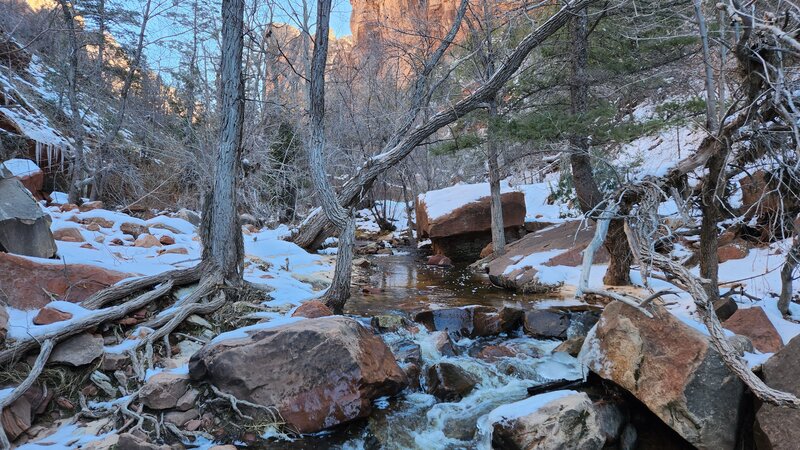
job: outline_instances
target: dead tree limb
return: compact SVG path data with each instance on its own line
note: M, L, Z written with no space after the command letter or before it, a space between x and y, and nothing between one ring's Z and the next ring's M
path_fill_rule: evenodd
M47 339L42 344L40 352L28 376L15 388L7 395L0 399L0 413L27 392L27 391L36 381L43 370L55 344L54 339ZM0 423L0 444L4 450L11 448L8 438L1 422Z
M28 351L39 345L42 340L51 340L58 342L66 338L106 322L119 319L145 306L170 292L173 286L173 281L168 281L153 290L139 296L125 303L98 311L74 321L63 327L47 333L40 337L29 337L16 341L0 352L0 364L5 364L23 355Z
M102 307L109 303L119 300L145 289L149 289L156 285L170 281L176 286L180 286L197 282L200 278L205 265L201 263L191 268L171 270L152 276L140 278L118 284L99 291L82 302L81 306L88 309L97 309Z

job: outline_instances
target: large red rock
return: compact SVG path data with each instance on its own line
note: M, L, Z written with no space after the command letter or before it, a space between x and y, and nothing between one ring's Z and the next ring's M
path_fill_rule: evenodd
M133 275L111 270L96 266L82 264L44 263L20 256L0 252L0 300L15 308L29 310L42 308L52 300L49 293L61 300L79 303L96 292Z
M488 262L487 267L489 278L495 285L523 293L545 293L557 288L559 284L543 283L539 281L537 267L530 265L520 264L521 260L530 254L559 250L563 251L544 263L545 266L556 266L560 265L577 266L582 263L582 253L594 236L594 225L587 225L582 221L576 220L563 223L528 234L519 240L507 245L505 254ZM609 257L604 248L599 248L594 257L594 263L602 263L607 262ZM516 266L510 270L507 270L510 266Z
M33 321L34 325L48 325L54 323L68 320L72 318L73 314L68 312L64 312L54 308L49 307L45 307L40 309Z
M300 433L311 433L369 415L375 398L398 393L408 382L407 377L398 365L391 351L383 341L354 319L338 316L304 320L284 325L250 332L246 337L236 337L209 344L191 358L189 365L190 376L195 380L206 379L224 392L254 403L277 408L287 427Z
M800 410L772 405L765 402L757 412L754 430L756 448L774 450L795 450L800 442ZM800 337L795 337L782 349L770 358L763 364L762 369L764 380L770 387L799 396L800 390Z
M781 337L761 307L753 307L744 309L737 309L735 313L723 323L724 327L737 334L745 336L749 338L756 349L765 353L775 353L783 347L783 342Z
M419 196L416 207L417 229L420 239L431 238L434 253L447 255L454 260L478 260L482 251L491 240L491 219L489 189L488 182L481 185L459 185L437 191L428 192ZM504 227L509 238L518 238L518 230L523 227L526 213L525 198L522 192L511 191L501 194ZM475 190L484 187L486 195L478 198L474 195ZM443 213L442 204L447 204L450 211ZM428 202L433 203L429 207Z
M690 443L701 449L733 449L735 445L744 389L742 381L726 367L721 357L712 346L708 337L678 319L662 307L653 307L653 318L649 318L636 309L620 302L612 302L605 309L593 332L587 336L580 354L581 361L602 378L613 382L630 392L663 421Z

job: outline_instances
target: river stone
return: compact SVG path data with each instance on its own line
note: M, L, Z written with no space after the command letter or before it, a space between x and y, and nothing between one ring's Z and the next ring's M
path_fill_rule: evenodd
M56 254L57 248L53 235L50 229L51 219L49 215L44 213L31 194L17 178L0 178L0 250L21 255L43 258L51 258Z
M495 335L505 332L513 331L518 326L522 318L522 311L514 308L503 307L499 312L494 308L483 306L469 306L457 308L447 308L423 311L416 314L414 320L423 325L430 331L445 331L470 338Z
M758 449L765 449L782 450L796 449L800 440L800 410L775 406L765 402L757 412L754 428L755 441ZM796 396L800 395L800 340L800 336L797 336L762 365L764 381L772 388L788 392Z
M83 333L72 337L58 344L54 349L48 361L51 363L56 363L63 364L75 367L82 366L90 363L103 355L104 349L103 340L102 336L96 336L89 333Z
M501 406L489 413L489 419L492 424L492 448L536 450L566 449L597 450L602 449L606 441L596 412L587 394L573 391L557 391L538 395L515 403Z
M409 382L385 342L354 319L340 316L301 320L289 324L254 331L243 337L224 340L209 344L190 358L190 376L195 380L206 379L224 392L260 405L275 407L289 428L301 433L311 433L369 415L375 398L397 394Z
M429 367L426 378L427 392L433 395L442 401L451 402L458 401L471 392L477 384L477 380L469 373L457 365L445 362L440 362Z
M533 310L525 313L523 323L523 328L525 333L537 339L566 339L570 323L569 314L545 310Z
M579 358L591 370L603 378L611 381L629 391L662 420L690 443L700 449L733 449L736 443L736 433L743 396L743 383L725 365L721 357L713 348L707 336L679 320L662 307L652 307L654 318L649 318L636 309L620 302L611 302L605 309L599 321L584 343Z

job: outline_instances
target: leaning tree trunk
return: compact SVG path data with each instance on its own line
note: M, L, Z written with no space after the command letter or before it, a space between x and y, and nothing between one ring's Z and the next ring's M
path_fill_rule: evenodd
M243 240L237 212L237 189L242 139L244 112L244 86L242 74L243 32L244 0L222 0L222 57L220 74L222 99L221 109L222 113L219 149L216 160L215 178L210 195L206 202L203 227L204 249L203 260L208 263L209 270L221 272L226 282L237 285L241 282L243 266Z
M519 43L503 61L489 79L470 94L454 104L438 112L413 129L403 130L401 138L391 139L381 153L372 157L365 162L356 175L346 182L338 199L339 204L349 207L356 205L370 188L377 177L401 161L419 145L440 129L464 116L474 110L482 107L491 100L516 72L531 52L565 25L577 11L581 10L596 0L572 0L526 36ZM298 232L292 236L293 242L302 247L306 248L320 241L320 237L329 221L325 214L315 212L302 224Z
M589 151L590 147L588 137L584 135L573 135L570 139L570 159L573 183L580 208L584 214L594 214L596 209L605 200L594 178ZM587 92L589 85L586 73L588 62L587 10L583 9L575 15L572 25L572 36L573 40L572 77L570 87L571 111L574 116L579 117L585 114L588 108ZM624 222L620 219L613 219L610 223L604 245L610 256L609 266L603 280L606 285L631 285L630 268L633 258L624 229Z
M326 145L324 124L325 104L325 68L327 60L329 23L331 7L331 0L319 0L317 7L317 24L309 85L309 95L311 118L311 139L308 147L310 171L316 194L320 201L325 215L340 232L337 257L333 281L325 296L325 303L337 314L342 314L344 306L350 295L350 282L355 239L355 219L350 211L342 207L338 202L335 192L328 179L325 169L324 150Z

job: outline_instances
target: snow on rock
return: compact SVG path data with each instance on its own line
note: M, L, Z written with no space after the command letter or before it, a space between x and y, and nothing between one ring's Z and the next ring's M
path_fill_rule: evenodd
M482 198L490 196L490 190L489 183L479 183L475 184L458 184L454 186L438 190L434 190L419 194L418 199L420 204L424 203L429 220L433 220L442 217L467 204L475 202ZM504 180L501 184L501 193L512 192L517 191Z
M13 176L22 177L42 171L36 163L28 159L13 158L15 159L10 159L2 163L3 166L10 171Z
M533 396L520 401L500 406L491 411L488 416L488 421L492 424L510 421L535 412L548 403L569 395L577 394L577 391L569 390L559 390Z

